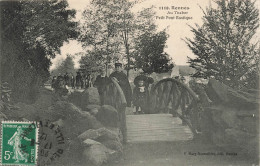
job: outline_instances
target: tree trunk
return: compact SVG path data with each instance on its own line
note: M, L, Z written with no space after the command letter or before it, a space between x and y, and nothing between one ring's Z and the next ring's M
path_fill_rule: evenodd
M127 77L129 78L130 65L130 61L129 48L127 44L126 48L127 62L128 60L127 65Z

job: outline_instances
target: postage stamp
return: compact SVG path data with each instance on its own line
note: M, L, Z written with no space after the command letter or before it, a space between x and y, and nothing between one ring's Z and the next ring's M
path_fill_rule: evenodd
M7 121L3 121L2 124L2 133L1 160L1 164L4 165L37 165L37 153L38 144L37 146L38 138L38 129L35 122L27 122Z

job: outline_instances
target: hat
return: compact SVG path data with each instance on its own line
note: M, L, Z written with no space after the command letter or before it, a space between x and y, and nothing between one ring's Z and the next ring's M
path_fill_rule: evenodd
M115 63L115 67L122 67L122 63Z
M147 79L147 76L143 75L139 75L134 79L134 83L137 87L138 85L139 80L140 81L144 81L144 83Z

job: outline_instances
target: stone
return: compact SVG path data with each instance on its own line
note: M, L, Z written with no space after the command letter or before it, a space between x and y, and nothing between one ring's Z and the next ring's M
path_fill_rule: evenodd
M90 129L84 132L78 136L79 139L83 141L84 140L88 139L92 139L96 141L101 142L108 140L114 140L118 141L120 140L118 136L119 135L117 135L113 132L105 128L102 128L98 129Z
M55 125L60 126L58 127L63 127L64 125L64 121L61 119L58 120L52 123Z
M259 98L257 95L253 95L246 92L238 91L235 90L222 83L221 83L214 79L210 79L206 88L206 92L211 101L212 101L216 104L223 104L228 105L232 107L241 108L246 108L248 109L257 108L259 104Z
M226 141L225 138L225 133L223 129L221 128L215 128L214 132L212 132L212 142L216 145L220 147L224 147L228 144L224 141Z
M85 111L89 112L89 113L94 116L98 113L98 109L99 110L101 106L99 105L88 105L85 109Z
M236 128L234 127L238 126L239 122L239 120L236 115L236 110L229 107L225 108L224 107L223 113L222 111L221 117L220 117L227 126L229 128Z
M100 101L99 94L97 88L91 87L89 87L89 88L83 91L82 93L81 102L82 108L86 108L89 105L100 105Z
M108 160L110 155L111 155L116 152L114 151L109 149L104 146L105 145L99 144L95 144L91 146L86 148L83 153L83 158L86 162L90 162L92 164L96 166L101 166L103 164L107 163Z
M96 115L97 120L99 120L103 125L111 127L118 127L118 125L119 119L117 110L112 106L108 105L103 105L99 110L97 114Z
M101 143L93 140L91 139L85 139L87 140L83 141L83 146L90 147L88 146L96 145L100 145Z
M246 143L247 145L248 140L252 139L254 136L255 138L255 136L249 133L244 131L231 128L229 129L225 129L225 139L228 143L233 144L237 146L241 146L243 147Z
M112 140L108 140L101 143L104 145L108 148L116 151L120 153L121 155L123 152L123 145L118 141Z
M244 117L242 118L238 118L240 119L240 123L238 123L237 128L238 129L248 132L252 134L258 135L257 134L259 125L258 127L258 118L256 117Z

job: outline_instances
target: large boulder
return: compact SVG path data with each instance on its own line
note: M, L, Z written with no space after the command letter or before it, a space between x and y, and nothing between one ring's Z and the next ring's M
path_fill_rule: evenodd
M108 160L111 155L116 152L114 151L109 149L104 146L105 145L99 144L94 144L84 150L83 155L83 160L84 160L88 163L90 163L96 166L100 166L105 163L107 163Z
M108 148L116 151L120 154L124 153L123 152L123 145L118 141L112 140L108 140L101 143L106 146Z
M231 107L242 108L252 109L253 108L258 108L259 102L259 98L257 95L253 95L248 93L239 91L235 91L235 90L222 83L221 83L214 79L210 79L207 86L206 91L209 98L216 104L221 104L230 105Z
M88 105L87 107L82 110L85 111L86 111L95 116L98 112L101 106L99 105L95 105L91 104L93 105Z
M99 120L103 125L111 127L118 127L118 125L119 119L117 110L112 106L108 105L103 105L99 110L97 114L96 115L97 120Z
M89 87L89 88L82 92L81 102L82 108L86 108L89 105L100 105L100 101L99 94L97 88L91 87Z
M90 115L90 113L81 111L82 110L73 104L65 101L59 101L54 104L54 105L51 112L44 116L42 117L48 117L49 121L56 122L61 119L63 124L64 131L68 137L72 138L76 137L81 133L91 128L99 128L103 126L98 122L94 116Z
M93 140L91 139L85 139L87 140L83 141L83 146L88 147L92 146L93 145L100 145L101 143Z
M86 140L87 139L91 139L99 142L103 142L107 140L111 140L120 141L119 136L113 132L105 128L102 128L98 129L90 129L84 132L77 137L82 141Z
M225 138L228 143L233 144L237 146L238 145L244 147L246 143L247 144L249 140L257 136L254 135L244 131L231 128L232 129L225 129Z

